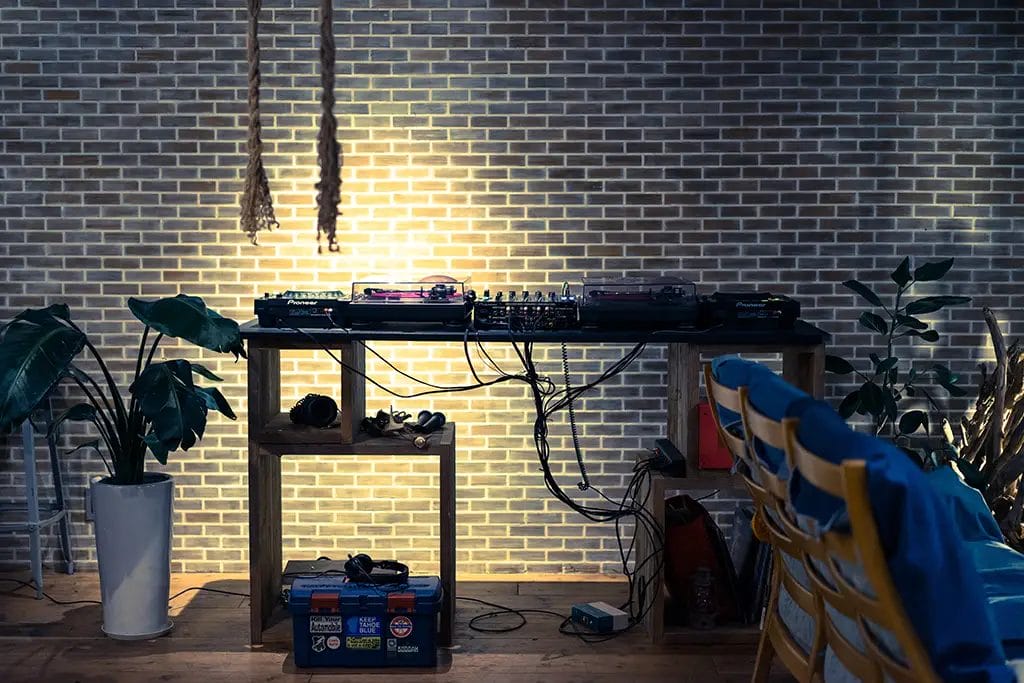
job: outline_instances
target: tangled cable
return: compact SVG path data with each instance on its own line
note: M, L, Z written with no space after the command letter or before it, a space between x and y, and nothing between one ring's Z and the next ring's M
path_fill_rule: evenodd
M506 614L516 614L523 622L507 630L519 629L525 622L523 614L537 612L564 618L558 631L594 642L602 642L642 623L653 603L654 592L662 588L653 581L660 575L663 564L664 531L662 521L654 518L646 506L651 493L651 470L649 461L641 460L634 467L621 499L613 500L590 482L583 461L572 404L582 395L626 370L645 351L646 343L637 343L622 357L593 379L574 386L569 380L568 355L563 344L563 362L564 388L557 388L552 380L538 371L533 342L517 339L514 330L508 329L509 341L522 366L522 372L510 373L504 371L484 349L479 337L474 340L494 378L484 378L478 373L469 350L469 329L463 336L464 355L474 382L463 385L447 386L430 383L402 370L363 342L358 342L391 369L404 377L429 388L408 394L398 393L370 377L363 371L347 364L313 335L303 329L291 328L319 345L334 361L392 396L406 398L442 393L467 391L508 382L518 382L527 385L535 410L533 438L545 486L552 495L569 508L591 521L614 523L621 567L628 584L628 596L620 607L630 615L628 626L620 631L598 635L581 632L566 616L544 610L511 609L476 600L499 610L475 617L470 625L477 630L495 631L487 627L476 628L480 621ZM562 488L551 468L548 422L559 410L569 409L574 449L583 479L578 488L580 492L591 491L604 502L596 505L577 500ZM636 542L642 534L650 551L645 557L636 557ZM623 525L632 521L635 532L626 540L628 530ZM499 627L497 633L507 628Z

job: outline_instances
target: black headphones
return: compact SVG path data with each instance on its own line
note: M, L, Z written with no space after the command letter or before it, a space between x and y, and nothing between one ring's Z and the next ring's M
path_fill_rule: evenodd
M370 556L361 553L354 556L350 555L343 568L349 581L356 583L367 583L379 585L388 584L401 584L408 583L409 568L406 564L393 560L374 561Z
M440 412L433 412L426 410L422 410L418 413L416 423L410 426L414 432L429 433L440 430L444 425L446 421L445 415Z

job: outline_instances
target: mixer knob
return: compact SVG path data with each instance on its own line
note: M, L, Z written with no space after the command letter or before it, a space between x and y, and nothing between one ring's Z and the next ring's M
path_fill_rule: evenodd
M543 293L539 290L538 289L535 293L535 300L538 301L542 301L544 300Z
M525 289L522 293L522 300L524 301L528 301L529 299L529 292Z
M550 291L549 294L549 301L553 302L556 301L556 294L554 291Z
M495 301L498 303L502 302L503 294L500 290L496 294Z
M516 299L516 293L514 290L510 290L509 295L509 301L513 303Z
M483 296L485 299L489 299L490 297L490 293L489 289L485 289L483 293Z

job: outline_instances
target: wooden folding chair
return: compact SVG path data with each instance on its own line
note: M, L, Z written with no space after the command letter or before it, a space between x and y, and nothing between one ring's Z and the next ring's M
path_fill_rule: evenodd
M819 678L824 645L821 603L806 584L806 576L794 576L793 568L803 565L802 548L793 542L792 535L802 533L790 519L785 507L786 493L785 482L763 465L756 453L754 437L781 450L783 439L782 425L765 417L749 407L747 387L730 388L715 380L709 363L704 365L704 374L710 407L721 437L732 453L746 468L742 475L755 507L755 515L773 552L771 590L759 643L752 682L762 683L768 679L773 659L776 655L800 683L809 683ZM779 611L779 598L783 586L796 604L811 617L810 647L805 651L783 621ZM742 431L737 430L735 425L722 425L719 405L741 416Z
M816 591L827 604L825 633L827 644L841 664L860 680L870 683L893 681L900 683L940 683L927 653L912 627L889 571L868 494L866 462L862 460L846 460L840 466L819 456L804 447L797 436L797 426L795 421L783 424L786 457L791 470L798 471L806 482L844 501L849 524L814 535L803 534L795 541L807 554L822 559L806 565ZM883 630L891 636L883 640Z

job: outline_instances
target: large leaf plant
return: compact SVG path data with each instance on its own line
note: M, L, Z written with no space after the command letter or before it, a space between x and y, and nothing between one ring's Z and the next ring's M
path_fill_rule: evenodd
M863 311L859 318L859 325L882 338L882 347L869 353L870 367L863 371L847 360L835 355L826 355L826 371L840 375L855 375L863 382L845 397L837 410L846 419L855 413L869 417L875 434L887 434L895 438L912 434L922 429L929 434L934 423L927 410L914 409L901 412L899 405L906 398L921 398L934 409L941 410L933 395L936 384L951 396L962 396L967 393L958 385L959 377L942 364L933 363L925 367L901 368L902 359L895 355L898 340L915 339L930 343L938 341L941 335L918 316L936 312L948 306L962 305L971 301L970 297L935 295L906 301L915 283L941 280L953 266L954 259L925 263L912 270L909 258L905 258L889 276L896 286L896 293L887 304L871 287L857 280L849 280L841 283L872 305L872 310Z
M60 381L67 379L76 385L84 400L67 409L49 424L51 435L66 421L90 422L100 437L78 447L94 447L102 456L114 484L142 484L147 450L163 465L170 452L191 447L204 435L208 411L215 410L233 420L235 415L220 390L196 385L193 374L215 382L221 379L203 365L181 359L153 361L159 344L166 337L176 337L213 351L245 357L237 323L208 309L201 298L180 294L174 297L152 301L130 298L127 307L145 326L140 339L133 377L124 395L98 350L71 317L68 306L59 304L40 309L27 309L0 328L0 432L21 424ZM88 373L76 362L86 349L96 362L99 373Z

